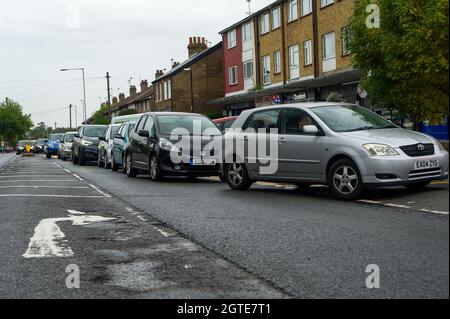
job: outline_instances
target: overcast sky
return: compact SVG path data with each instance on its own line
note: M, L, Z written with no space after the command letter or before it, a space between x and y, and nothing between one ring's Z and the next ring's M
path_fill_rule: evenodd
M156 69L169 69L171 59L182 61L187 58L188 36L204 36L214 44L220 41L219 31L243 18L248 9L246 0L90 0L0 0L0 100L9 97L19 102L27 113L31 113L35 124L43 120L47 125L69 126L69 109L57 110L72 104L78 105L78 124L82 119L82 90L81 71L59 72L61 68L85 67L87 82L87 102L88 116L94 112L107 95L105 74L110 71L112 93L117 96L119 91L128 94L128 80L139 88L140 80L146 79L153 82ZM256 11L273 2L273 0L252 0L252 11Z

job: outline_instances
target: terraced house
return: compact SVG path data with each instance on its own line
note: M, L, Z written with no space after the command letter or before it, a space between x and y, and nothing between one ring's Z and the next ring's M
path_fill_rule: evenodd
M348 48L350 36L349 21L353 13L354 0L279 0L222 31L225 81L224 85L225 97L210 102L223 104L227 115L235 115L249 108L284 103L291 103L308 100L325 100L334 92L350 102L367 103L358 95L359 87L360 73L352 68L351 53Z

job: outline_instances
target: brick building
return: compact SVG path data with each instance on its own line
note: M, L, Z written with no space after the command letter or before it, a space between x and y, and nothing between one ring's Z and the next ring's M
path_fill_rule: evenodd
M187 60L181 63L174 62L171 70L165 73L160 70L156 71L155 81L152 83L155 89L155 110L160 111L185 112L201 113L207 115L219 113L223 114L223 106L207 102L224 96L224 89L222 43L219 43L209 49L205 38L197 37L192 37L189 39L188 52L189 56Z
M354 0L279 0L220 32L224 43L223 49L225 81L224 85L225 97L209 102L223 104L228 115L238 114L248 108L283 103L290 103L309 100L326 100L332 91L339 94L347 101L365 103L358 95L358 88L360 73L352 68L351 55L348 49L349 21L353 13Z
M136 111L138 113L143 113L155 110L154 103L154 90L153 86L149 85L147 80L143 80L140 84L140 91L138 94L136 86L131 85L129 91L129 96L126 98L124 93L120 93L118 98L114 97L112 102L111 117L118 116L122 111L131 109Z

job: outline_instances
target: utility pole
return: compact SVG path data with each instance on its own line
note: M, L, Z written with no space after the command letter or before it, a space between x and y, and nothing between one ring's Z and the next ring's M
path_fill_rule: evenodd
M70 129L72 129L72 104L70 104L69 107L69 115L70 125Z
M109 72L106 73L107 85L107 94L108 112L108 120L111 120L111 103L110 86L110 77Z

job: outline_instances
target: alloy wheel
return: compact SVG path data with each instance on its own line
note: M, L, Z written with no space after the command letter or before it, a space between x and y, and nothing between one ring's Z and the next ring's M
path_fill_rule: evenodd
M228 175L229 179L234 185L238 185L242 182L243 176L243 168L241 164L237 163L233 163L229 168L228 171Z
M338 192L344 195L349 195L353 193L357 189L359 184L359 180L357 172L350 166L345 165L339 167L335 172L333 176L333 182L335 187Z

